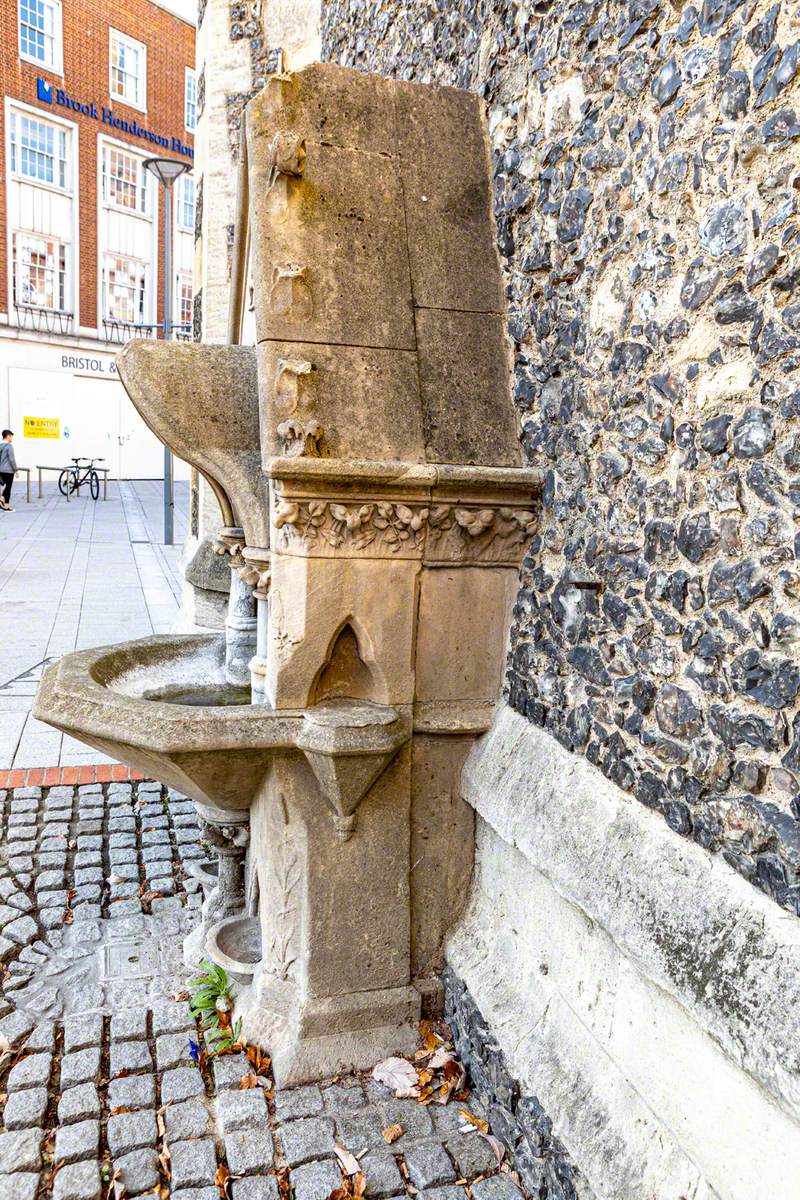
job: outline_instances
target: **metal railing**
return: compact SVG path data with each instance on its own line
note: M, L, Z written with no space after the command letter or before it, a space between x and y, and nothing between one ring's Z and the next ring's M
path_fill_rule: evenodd
M163 324L141 324L110 319L103 319L103 327L106 341L121 344L133 338L156 339L163 331ZM186 341L192 341L192 329L190 324L177 324L172 326L172 335L175 340Z
M72 332L74 313L36 305L14 302L13 306L16 314L18 327L51 333L67 334Z

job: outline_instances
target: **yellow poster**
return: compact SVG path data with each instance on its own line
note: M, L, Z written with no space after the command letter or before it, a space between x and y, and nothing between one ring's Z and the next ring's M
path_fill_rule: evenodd
M47 438L56 439L60 438L60 418L23 416L23 437L28 438Z

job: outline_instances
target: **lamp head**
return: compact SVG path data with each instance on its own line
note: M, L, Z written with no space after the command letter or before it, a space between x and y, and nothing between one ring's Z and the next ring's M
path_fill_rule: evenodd
M191 169L189 164L171 158L153 157L145 160L143 165L151 174L155 176L164 187L170 188L178 177Z

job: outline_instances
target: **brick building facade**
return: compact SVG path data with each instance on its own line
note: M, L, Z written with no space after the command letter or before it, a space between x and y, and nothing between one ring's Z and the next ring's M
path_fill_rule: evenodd
M0 211L0 419L16 430L20 462L60 462L74 454L103 455L114 473L130 476L158 475L160 447L141 423L117 382L113 354L131 336L155 336L163 315L164 198L160 186L142 167L147 156L172 157L192 167L196 107L194 7L179 0L168 8L145 0L132 0L121 9L107 0L78 5L74 0L4 0L0 6L0 78L4 99L0 119L0 172L5 182ZM173 188L172 318L176 336L190 336L194 226L194 180L188 171Z

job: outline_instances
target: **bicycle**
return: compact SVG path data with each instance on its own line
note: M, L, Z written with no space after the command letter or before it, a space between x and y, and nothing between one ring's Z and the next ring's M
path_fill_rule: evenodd
M59 475L58 483L59 489L62 495L78 493L80 487L88 482L92 499L97 500L99 496L100 482L99 473L93 468L96 462L105 462L105 458L88 458L84 456L72 457L73 466L64 468ZM81 468L81 463L89 464Z

